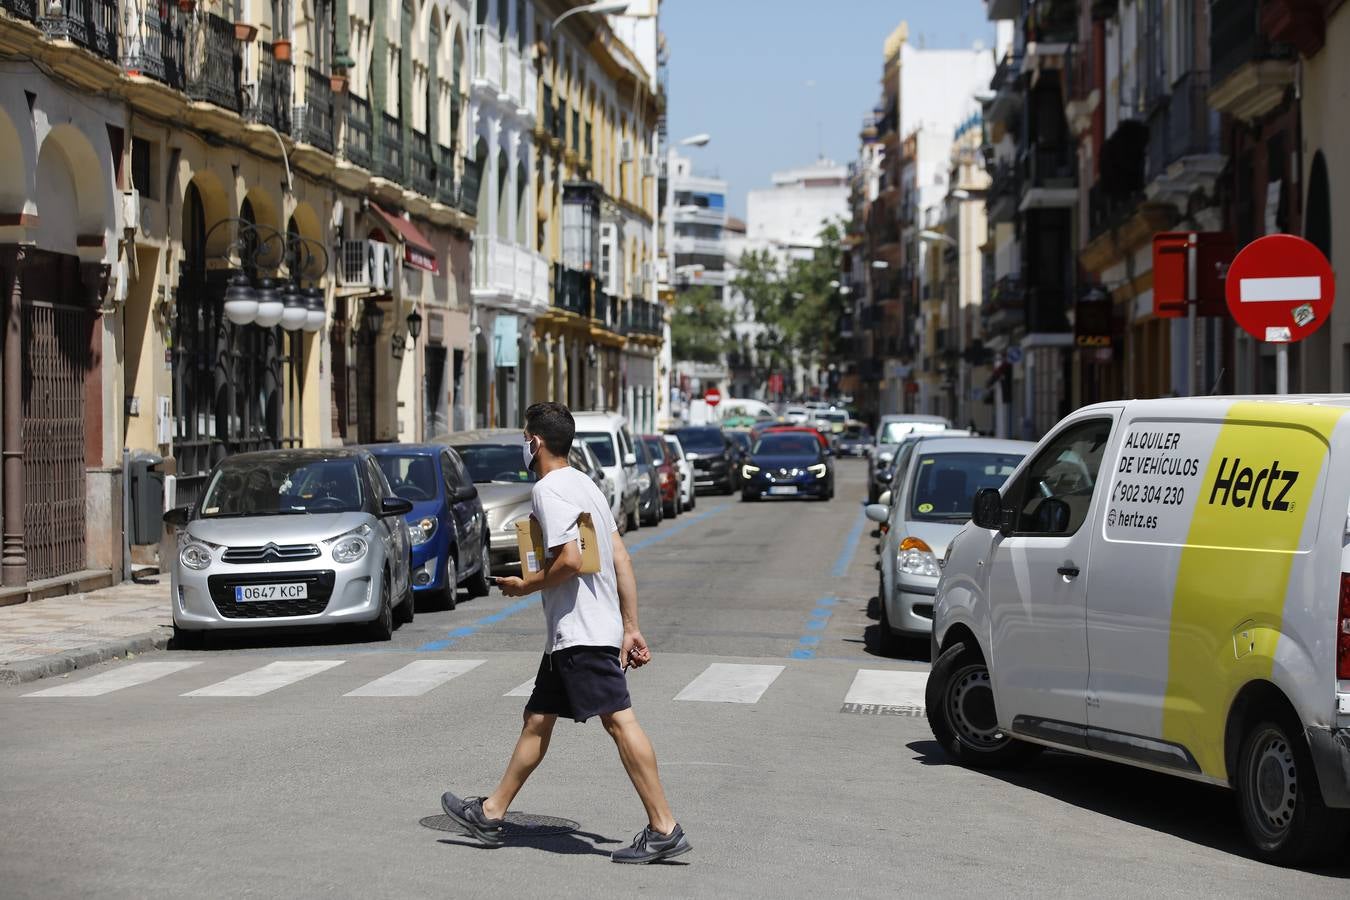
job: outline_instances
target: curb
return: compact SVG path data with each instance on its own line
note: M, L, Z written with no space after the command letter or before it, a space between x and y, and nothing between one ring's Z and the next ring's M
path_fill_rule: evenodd
M70 672L131 653L141 653L156 649L165 649L172 636L172 629L165 627L158 627L153 630L136 635L30 660L25 660L8 665L0 666L0 684L20 684Z

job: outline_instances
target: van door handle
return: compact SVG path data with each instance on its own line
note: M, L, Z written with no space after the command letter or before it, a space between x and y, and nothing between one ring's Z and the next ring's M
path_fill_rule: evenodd
M1058 574L1067 578L1075 578L1081 573L1078 567L1070 565L1066 565L1058 568L1057 571Z

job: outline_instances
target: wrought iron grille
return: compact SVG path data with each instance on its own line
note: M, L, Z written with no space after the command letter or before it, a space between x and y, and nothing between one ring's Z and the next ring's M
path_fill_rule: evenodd
M379 174L392 181L401 183L403 179L403 140L401 119L384 112L381 116L380 167Z
M304 68L305 85L304 106L297 107L294 125L297 139L331 153L334 149L334 99L329 76L311 67Z
M256 120L288 134L291 129L292 83L293 66L290 62L275 59L271 44L263 42L261 46L257 92L252 113Z
M466 160L461 180L458 186L458 194L457 207L468 216L474 217L478 216L478 204L481 181L485 162L485 158L476 160Z
M8 11L17 17L30 22L36 21L38 8L37 0L0 0L0 7Z
M427 197L435 196L436 167L429 138L426 133L412 130L409 154L409 186L415 191Z
M269 449L299 442L283 432L284 397L299 394L298 374L287 353L283 329L232 325L223 317L222 304L226 272L195 273L185 265L178 285L173 344L173 387L176 424L173 445L177 468L177 488L180 505L197 501L212 466L228 454Z
M455 154L452 148L440 145L438 149L438 163L436 167L435 186L435 198L448 205L454 205L456 201L456 190L454 166L454 160Z
M348 101L347 120L344 151L347 159L357 165L368 169L372 168L372 112L368 100L349 94Z
M93 363L90 347L94 316L88 309L50 302L50 298L68 296L78 290L78 269L54 255L43 254L24 274L22 320L24 354L22 428L24 463L24 543L30 580L49 578L81 570L86 564L85 377Z
M107 59L117 59L119 13L117 0L65 0L59 15L42 15L41 22L43 31L49 38L69 40Z
M207 101L236 112L242 111L241 95L242 55L235 37L235 25L214 13L205 13L195 27L189 29L187 94L195 100Z
M185 40L182 15L175 5L164 2L149 4L133 22L126 39L123 67L131 74L141 74L178 89L185 86L184 70Z

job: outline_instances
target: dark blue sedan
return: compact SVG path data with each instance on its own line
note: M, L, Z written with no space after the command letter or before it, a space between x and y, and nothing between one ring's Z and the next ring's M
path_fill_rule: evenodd
M746 501L757 500L764 496L810 497L826 500L832 499L834 488L834 472L830 451L812 434L792 432L769 432L759 439L742 465L742 499Z
M440 444L381 444L368 447L396 495L413 503L413 509L407 516L411 548L411 567L414 596L436 598L442 608L454 609L458 587L465 586L470 597L486 596L491 588L490 539L486 517L473 480L454 450Z

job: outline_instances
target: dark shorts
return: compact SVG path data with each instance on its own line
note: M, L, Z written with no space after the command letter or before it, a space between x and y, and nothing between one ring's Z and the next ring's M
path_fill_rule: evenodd
M535 713L550 714L583 722L592 717L620 711L632 707L624 673L619 664L619 647L574 646L556 652L544 654L537 673L532 694L526 704L526 710Z

